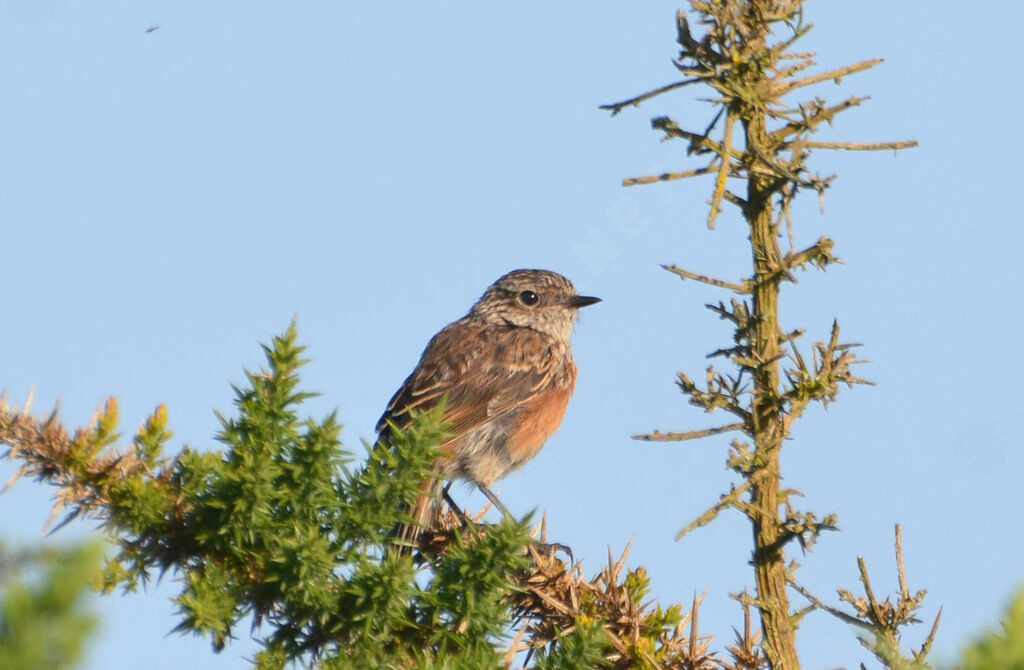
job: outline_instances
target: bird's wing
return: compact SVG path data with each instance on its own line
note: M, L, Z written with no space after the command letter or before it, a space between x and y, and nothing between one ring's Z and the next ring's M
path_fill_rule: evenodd
M518 407L549 385L555 372L553 353L546 337L530 329L484 327L461 320L449 325L435 336L428 345L417 367L392 398L376 428L383 438L390 422L402 428L409 424L409 410L433 408L447 394L444 420L452 424L452 433L458 436L473 430Z

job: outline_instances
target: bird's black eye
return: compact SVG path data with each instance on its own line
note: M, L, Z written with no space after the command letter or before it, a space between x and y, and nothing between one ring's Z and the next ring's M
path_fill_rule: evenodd
M532 306L536 305L539 301L539 297L535 292L528 290L519 293L519 299L521 303L527 306Z

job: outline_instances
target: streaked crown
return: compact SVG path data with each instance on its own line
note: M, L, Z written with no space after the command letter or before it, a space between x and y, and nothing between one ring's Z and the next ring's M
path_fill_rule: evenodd
M516 327L528 327L568 341L579 308L599 302L598 298L578 295L572 283L562 275L551 271L534 269L519 269L505 274L493 283L471 309L469 316L479 318L491 323Z

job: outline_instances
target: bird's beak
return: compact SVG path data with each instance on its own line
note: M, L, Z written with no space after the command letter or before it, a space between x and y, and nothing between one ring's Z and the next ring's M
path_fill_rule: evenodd
M571 297L569 300L569 306L575 308L579 308L595 304L602 301L601 299L596 297L584 296L577 295Z

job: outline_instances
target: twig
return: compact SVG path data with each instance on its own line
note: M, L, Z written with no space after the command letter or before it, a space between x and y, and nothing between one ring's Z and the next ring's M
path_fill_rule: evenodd
M912 652L916 660L923 660L929 653L939 626L942 616L942 608L940 607L929 633L919 650Z
M858 569L860 574L860 580L864 588L865 594L874 620L883 626L887 620L880 604L877 600L873 592L870 582L865 560L862 556L857 556Z
M707 510L699 517L690 523L677 533L675 539L677 541L694 529L707 525L716 518L721 511L728 507L736 507L737 509L744 510L745 506L740 500L740 496L752 485L752 479L747 479L737 487L733 487L730 492L721 496L719 501Z
M900 524L895 524L895 553L897 565L898 580L900 591L900 595L903 600L910 600L910 592L907 583L902 548L902 532Z
M679 276L683 279L690 279L698 281L721 288L728 289L741 294L749 294L750 290L747 286L714 278L689 271L671 264L662 264L663 268Z
M871 98L851 96L850 98L829 107L822 107L817 111L805 116L800 122L794 121L785 125L780 128L769 133L767 139L771 141L777 141L799 132L812 130L823 122L828 122L841 112L858 106Z
M693 78L680 81L655 89L621 102L598 106L601 110L610 110L614 116L621 112L626 106L639 106L640 103L663 93L695 83L702 81L702 78Z
M652 128L663 132L670 137L676 137L688 140L695 146L697 146L707 151L716 153L720 155L724 150L721 143L715 141L706 136L702 135L680 128L676 122L667 117L657 117L651 121ZM730 149L730 155L738 160L743 160L743 153L734 149Z
M822 610L838 618L844 622L858 627L873 632L873 627L857 618L825 603L797 583L790 581L790 586L803 596L817 608Z
M884 59L878 58L863 61L840 68L790 81L780 85L773 92L780 96L792 90L810 85L831 79L837 82L844 76L863 71L883 62Z
M735 120L735 116L727 110L720 160L721 160L710 205L710 209L707 221L708 228L713 230L715 220L720 210L722 200L731 166L730 155L732 135Z
M848 150L867 151L890 150L897 151L901 149L910 148L918 146L917 140L909 140L907 141L881 142L873 143L839 142L818 142L812 141L798 142L801 147L812 148L838 150ZM790 143L785 147L788 149L789 145L797 143Z
M803 268L809 263L816 265L821 269L832 263L843 263L840 259L835 257L832 252L835 243L830 238L823 236L811 246L798 252L789 252L783 257L778 271L780 275L789 275L788 270L799 267ZM796 283L794 276L790 275L784 277Z
M628 186L653 183L680 179L709 174L713 171L711 167L703 167L680 172L664 173L659 175L655 175L627 178L623 179L622 186Z
M742 430L744 427L744 423L738 422L731 424L706 429L683 432L662 433L656 430L653 433L632 435L632 439L646 441L682 441L706 437L737 430Z

